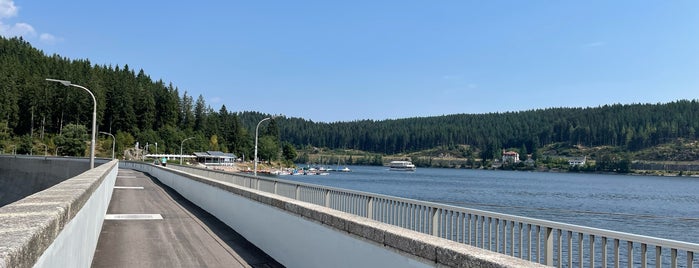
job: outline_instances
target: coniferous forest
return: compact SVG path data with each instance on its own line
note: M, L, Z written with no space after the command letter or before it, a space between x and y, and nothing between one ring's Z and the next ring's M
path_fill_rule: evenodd
M183 139L195 137L183 144L184 152L215 150L245 155L248 160L254 151L255 125L268 115L257 111L233 112L226 106L214 109L204 101L204 96L192 96L187 91L165 81L152 79L142 70L137 71L127 66L109 66L94 64L85 59L74 60L55 55L46 55L20 38L0 38L0 146L4 154L14 150L17 154L42 153L65 155L83 155L83 147L71 153L70 137L86 138L91 126L92 101L85 91L45 81L45 78L65 79L89 88L97 99L97 123L99 131L115 134L118 155L138 142L143 146L157 143L158 153L178 153ZM410 153L438 147L469 146L473 158L498 158L500 150L513 148L523 154L534 154L547 145L559 143L592 147L611 146L628 153L679 140L693 141L699 139L699 102L695 100L679 100L671 103L622 105L612 104L589 108L553 108L516 112L480 114L462 114L389 120L364 120L328 123L311 121L301 118L278 117L260 129L260 156L264 159L276 159L283 147L320 147L334 149L350 149L385 155ZM101 151L109 151L111 147L110 136L99 135ZM690 154L685 160L697 160Z

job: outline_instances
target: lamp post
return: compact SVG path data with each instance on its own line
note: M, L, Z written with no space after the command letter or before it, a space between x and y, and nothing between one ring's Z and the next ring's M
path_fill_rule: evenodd
M115 155L115 136L109 133L100 131L99 133L111 136L112 140L113 138L112 151L112 159L114 159Z
M258 148L258 139L259 127L261 123L267 120L273 119L277 117L278 116L271 116L273 117L269 117L265 118L258 122L257 127L256 125L255 140L254 160L254 176L257 176L257 170L258 160L257 156Z
M92 98L93 102L92 127L91 143L90 154L90 169L94 169L95 147L95 140L97 131L96 122L96 113L97 103L95 97L92 92L88 89L82 86L76 84L72 84L70 81L45 78L46 81L62 83L65 86L71 86L83 89L84 90L89 93Z
M182 151L183 143L188 140L192 139L195 137L191 137L187 138L183 140L182 140L180 148L180 165L184 164L183 163L183 159L182 155L183 153Z

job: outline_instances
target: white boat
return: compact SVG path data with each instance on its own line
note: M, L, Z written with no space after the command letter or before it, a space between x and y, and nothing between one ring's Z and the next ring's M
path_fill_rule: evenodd
M415 171L416 169L415 165L412 162L408 161L391 161L389 165L389 170L396 171Z

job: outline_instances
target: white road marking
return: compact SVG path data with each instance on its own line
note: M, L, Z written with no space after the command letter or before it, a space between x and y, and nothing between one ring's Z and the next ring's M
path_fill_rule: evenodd
M105 220L161 220L163 219L161 215L159 214L106 214L105 216Z
M114 189L144 189L144 187L140 186L114 186Z

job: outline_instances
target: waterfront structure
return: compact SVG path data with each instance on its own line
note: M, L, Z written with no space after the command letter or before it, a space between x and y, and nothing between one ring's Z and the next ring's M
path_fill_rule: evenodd
M198 162L205 165L221 165L228 166L233 165L237 158L235 154L229 153L224 153L220 151L207 151L205 152L194 152L194 156L195 155Z
M520 161L519 155L517 152L511 151L507 151L503 150L502 157L502 162L512 164L521 162Z

